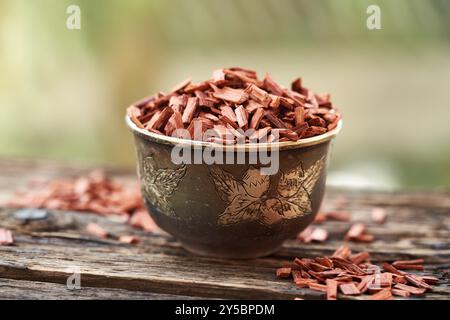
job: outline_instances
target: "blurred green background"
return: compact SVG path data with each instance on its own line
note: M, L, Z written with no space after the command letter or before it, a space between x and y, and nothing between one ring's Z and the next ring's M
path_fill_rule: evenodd
M296 76L302 76L306 85L314 90L331 92L334 102L344 113L345 128L335 143L330 179L331 184L382 188L411 187L450 187L450 0L322 0L174 0L170 1L76 0L0 0L0 156L51 158L85 162L100 165L134 166L134 150L131 137L123 122L124 108L139 98L157 91L164 91L190 75L195 81L210 77L211 70L224 66L242 66L256 69L262 76L267 70L277 80L287 86ZM367 8L371 3L381 7L382 30L368 30L366 26ZM75 4L81 8L81 30L66 29L67 6Z

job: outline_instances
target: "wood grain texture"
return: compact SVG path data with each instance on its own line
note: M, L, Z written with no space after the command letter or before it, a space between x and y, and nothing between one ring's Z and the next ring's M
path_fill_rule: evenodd
M295 239L287 241L281 250L272 256L253 260L226 260L194 256L183 249L177 241L167 234L153 234L134 229L114 219L87 213L53 211L47 220L24 224L13 218L13 209L0 208L0 226L13 230L16 237L16 245L0 247L0 298L32 298L103 299L111 298L124 299L172 299L189 297L202 298L289 299L300 297L311 299L322 299L324 294L306 289L297 288L291 281L276 279L275 268L295 257L313 257L332 253L339 246L349 227L349 223L328 221L322 225L330 233L330 239L322 244L301 244ZM375 235L376 241L370 244L349 244L354 251L369 250L372 254L372 259L376 262L423 257L427 263L425 273L440 277L441 283L435 290L420 298L435 299L450 299L449 277L450 273L450 192L370 192L329 189L325 199L325 207L332 208L337 201L343 197L349 200L346 210L352 211L352 220L365 222L370 233ZM45 179L86 173L90 168L44 161L26 161L0 160L0 199L6 199L14 189L26 186L27 182L34 179ZM93 220L116 236L130 234L139 236L142 241L137 245L126 245L110 239L104 240L96 239L85 232L85 225ZM74 293L64 286L74 266L81 269L81 285L84 290ZM386 209L389 215L386 225L377 225L370 221L370 212L375 205ZM135 179L133 172L110 169L106 171L122 180L131 181Z

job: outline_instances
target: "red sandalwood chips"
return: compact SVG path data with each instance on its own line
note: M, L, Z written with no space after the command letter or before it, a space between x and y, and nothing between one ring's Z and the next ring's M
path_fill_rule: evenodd
M153 133L187 139L198 140L227 144L258 142L294 141L323 134L336 128L341 116L330 100L330 95L325 93L315 93L303 85L300 77L293 82L290 90L277 83L267 74L264 79L259 79L255 71L237 67L214 70L211 79L195 84L188 79L175 86L168 94L158 93L135 103L127 109L127 113L132 122L138 127L149 131ZM195 128L199 128L200 135L194 135ZM204 131L216 133L212 137ZM189 135L180 133L181 129L185 130Z

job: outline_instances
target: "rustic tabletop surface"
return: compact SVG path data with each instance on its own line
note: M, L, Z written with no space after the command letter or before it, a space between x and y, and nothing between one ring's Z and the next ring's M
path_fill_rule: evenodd
M86 213L52 211L46 220L23 223L13 217L14 209L0 207L0 226L14 231L15 241L14 246L0 246L0 299L110 299L189 299L212 298L265 299L291 299L298 297L309 299L323 299L325 294L307 289L298 288L290 281L275 278L275 269L295 257L313 257L330 254L343 243L343 238L349 226L348 222L328 221L321 226L329 231L329 240L323 243L302 244L296 238L286 242L282 250L271 256L253 260L226 260L194 256L184 250L176 240L166 234L154 234L141 231L107 217ZM440 283L433 291L415 299L450 299L450 192L369 192L354 190L328 190L324 202L330 208L341 199L347 199L347 208L352 214L352 220L366 223L371 234L375 235L375 241L369 244L349 243L353 251L370 251L373 262L417 258L425 258L425 273L439 277ZM86 173L90 168L45 161L4 160L0 161L0 201L7 199L13 191L34 179L74 176ZM123 244L113 240L101 240L88 235L85 230L86 223L94 221L106 227L111 233L138 235L142 241L136 245ZM370 217L371 209L376 206L385 208L389 215L386 223L382 225L372 223ZM68 279L78 267L81 273L81 290L69 290L66 285ZM114 170L105 171L118 179L128 180L135 179L134 173Z

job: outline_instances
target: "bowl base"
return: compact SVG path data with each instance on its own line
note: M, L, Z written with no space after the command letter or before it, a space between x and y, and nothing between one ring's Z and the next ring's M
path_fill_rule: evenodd
M204 256L220 258L235 259L252 259L267 256L272 254L281 249L282 243L278 244L274 247L267 248L261 249L251 248L247 250L243 249L217 249L213 249L209 247L185 242L181 241L182 246L188 251L192 253L200 256Z

